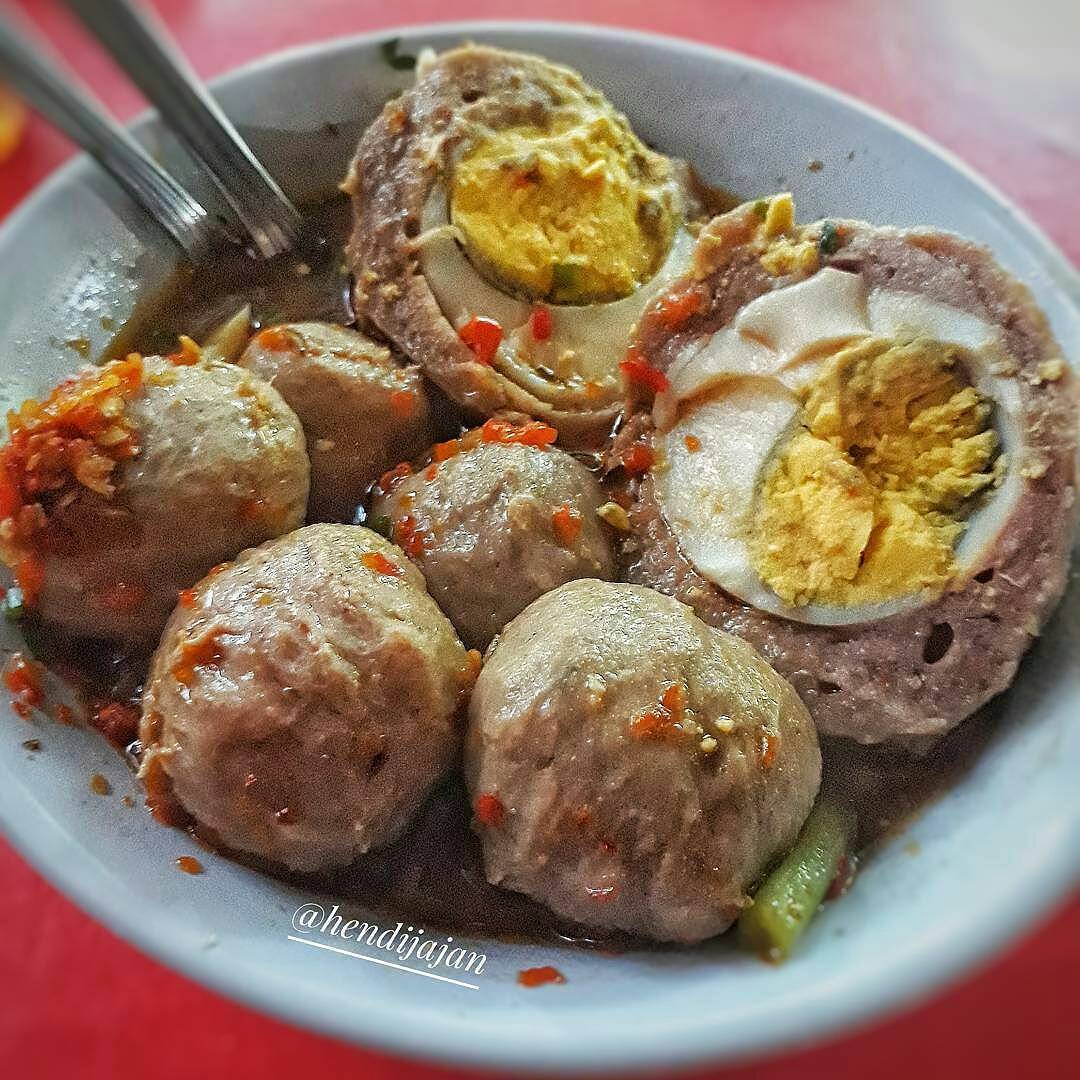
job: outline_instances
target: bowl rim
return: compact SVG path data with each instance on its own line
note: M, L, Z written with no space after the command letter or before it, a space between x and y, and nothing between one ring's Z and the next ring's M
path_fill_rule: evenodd
M767 1035L760 1024L724 1031L705 1017L667 1017L663 1040L654 1029L597 1028L588 1042L553 1040L551 1028L539 1023L529 1038L492 1029L483 1044L451 1015L418 1041L395 1007L328 1011L319 1003L285 991L288 985L276 979L251 979L247 966L238 966L216 950L193 948L189 939L174 933L176 919L156 909L140 910L136 919L125 905L123 891L100 873L88 874L73 833L51 816L27 830L18 824L13 802L0 790L0 823L8 840L27 862L87 913L140 951L212 990L280 1020L375 1050L446 1065L531 1072L629 1071L739 1061L770 1056L838 1034L885 1013L913 1005L992 956L1062 900L1080 878L1080 811L1037 844L1025 873L1011 874L1000 890L966 911L964 918L927 933L916 948L886 957L872 973L840 974L821 989L812 1020L793 1002L771 1014ZM825 83L749 55L671 35L581 22L481 19L392 26L287 48L253 59L209 81L215 92L269 69L365 48L395 37L410 42L428 35L458 36L532 33L637 43L768 75L862 113L928 151L981 190L1025 234L1050 282L1080 314L1080 274L1029 215L948 149L891 115ZM76 154L35 187L0 226L0 238L30 218L57 191L97 169L86 154ZM147 109L127 125L138 131L157 117Z

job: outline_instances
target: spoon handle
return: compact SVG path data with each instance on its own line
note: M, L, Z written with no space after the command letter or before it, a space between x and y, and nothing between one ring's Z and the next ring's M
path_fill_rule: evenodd
M141 10L128 0L64 0L159 112L165 124L180 138L208 172L243 225L260 253L267 257L290 250L299 235L301 219L299 213L229 121L160 24L148 11Z
M105 112L93 95L18 27L0 15L0 69L5 79L36 111L94 157L147 213L156 221L194 262L226 236L219 222L176 181L150 157L143 147Z

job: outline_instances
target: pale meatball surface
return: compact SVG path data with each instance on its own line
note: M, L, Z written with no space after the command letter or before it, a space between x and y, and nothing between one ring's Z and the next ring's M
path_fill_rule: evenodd
M366 489L395 463L418 455L438 437L431 395L417 366L398 363L389 350L359 331L328 323L308 322L270 327L253 336L239 362L273 385L299 417L306 435L312 470L308 520L350 520Z
M403 479L373 504L373 519L382 518L396 540L422 569L433 596L450 618L467 645L483 650L501 629L533 600L566 581L581 577L610 578L616 573L611 540L597 512L606 499L598 481L582 463L558 448L506 442L480 442Z
M156 643L180 591L194 584L214 566L248 547L295 529L304 520L309 484L309 464L299 420L275 389L249 371L221 362L182 363L173 358L137 357L81 372L52 393L29 436L45 446L60 445L51 474L20 477L25 500L36 496L37 528L26 531L22 550L4 550L8 563L31 557L40 567L40 583L30 606L41 622L72 634L148 646ZM112 387L120 372L127 381Z
M688 607L655 591L631 585L582 580L563 585L531 605L505 629L486 660L471 700L464 763L489 881L528 894L571 922L667 941L693 943L724 931L748 902L748 893L771 864L793 844L819 789L821 759L814 725L794 690L747 643L705 625Z
M172 617L153 662L144 697L140 736L145 750L140 771L152 800L173 799L223 846L292 870L313 871L344 865L399 834L456 755L459 743L458 714L474 680L479 658L467 653L425 589L421 575L396 548L372 532L354 525L312 525L244 554L235 562L202 582Z

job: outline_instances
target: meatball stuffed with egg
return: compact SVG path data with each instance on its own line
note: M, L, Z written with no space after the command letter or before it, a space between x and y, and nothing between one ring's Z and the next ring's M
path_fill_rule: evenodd
M481 416L510 408L553 423L567 445L599 444L619 411L619 368L632 326L652 298L689 265L694 230L705 216L702 193L686 165L647 148L605 98L572 71L532 56L472 45L420 59L415 86L388 104L361 141L344 188L353 195L354 227L347 253L356 283L354 300L358 317L373 324L462 406Z
M702 233L692 271L644 317L627 367L632 391L631 415L610 455L637 491L626 555L630 579L683 598L708 622L747 639L800 691L822 732L867 743L898 740L914 745L945 733L1006 687L1063 590L1074 522L1077 421L1075 381L1030 293L1000 269L986 250L955 236L926 229L901 230L842 220L796 226L790 195L744 205L714 220Z

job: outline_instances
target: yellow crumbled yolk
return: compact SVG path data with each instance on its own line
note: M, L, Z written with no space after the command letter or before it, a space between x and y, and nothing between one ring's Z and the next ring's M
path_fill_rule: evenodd
M818 269L820 263L818 242L812 238L793 240L784 235L771 241L760 258L760 263L768 273L774 276L797 274L807 278Z
M976 496L998 483L1004 465L990 421L992 406L965 378L960 347L927 340L900 342L869 339L842 349L829 359L803 393L803 423L783 447L766 476L760 491L750 548L754 565L762 580L790 605L821 603L844 606L880 603L923 590L942 591L956 571L954 549Z
M675 228L675 215L666 185L668 170L664 160L651 152L625 127L603 113L575 122L565 121L552 130L527 125L503 129L468 152L456 166L451 193L451 219L463 236L467 252L480 269L509 290L529 298L576 304L613 300L627 295L657 271L669 248Z

